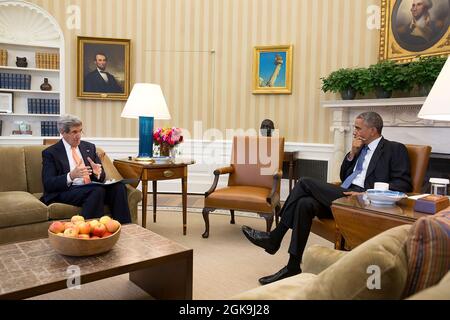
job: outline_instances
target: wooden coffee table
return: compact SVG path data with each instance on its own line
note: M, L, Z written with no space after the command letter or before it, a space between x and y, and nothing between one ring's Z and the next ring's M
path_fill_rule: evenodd
M60 255L51 248L47 238L5 245L0 246L0 299L23 299L67 288L68 277L67 270L69 266L79 266L81 273L81 284L116 276L127 272L131 281L156 299L192 299L193 250L184 247L172 241L134 224L122 225L120 238L112 250L104 254L88 257L72 257Z
M410 199L403 199L394 206L375 206L365 201L362 195L346 197L335 200L332 204L331 208L338 231L344 239L346 249L352 249L362 243L384 231L397 226L405 224L413 224L418 218L429 216L428 214L417 212L413 209L415 201Z

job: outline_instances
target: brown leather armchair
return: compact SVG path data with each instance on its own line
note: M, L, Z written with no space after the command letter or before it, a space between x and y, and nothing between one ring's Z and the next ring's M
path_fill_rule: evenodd
M410 161L412 183L413 189L412 193L421 193L421 189L424 181L424 179L428 166L429 159L431 151L431 146L406 144ZM343 249L343 240L339 233L333 218L327 219L320 219L316 217L313 220L311 231L312 232L334 243L336 249Z
M228 167L216 169L214 172L215 178L212 186L205 194L205 206L203 210L203 216L205 223L205 231L202 235L203 238L209 238L209 213L217 209L226 209L231 211L231 224L235 224L234 210L252 212L256 212L266 219L267 232L271 230L274 218L277 224L277 219L280 208L280 183L282 175L282 167L284 151L284 138L280 137L257 137L241 136L233 138L231 165ZM221 174L229 174L228 186L224 188L216 189Z

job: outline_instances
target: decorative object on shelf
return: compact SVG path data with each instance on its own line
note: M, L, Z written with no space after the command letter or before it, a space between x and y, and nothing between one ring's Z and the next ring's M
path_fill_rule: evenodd
M124 39L96 38L90 37L78 37L77 45L78 49L77 70L77 97L85 99L120 100L126 100L130 92L130 39Z
M28 65L27 58L25 57L16 57L16 65L17 67L26 68Z
M253 74L253 94L292 94L292 75L293 45L280 45L278 46L255 46L254 49Z
M0 95L0 113L13 113L13 101L14 101L12 92L1 92Z
M28 122L24 121L19 121L15 123L18 125L18 130L13 130L12 133L14 135L32 135L31 126Z
M49 78L44 78L44 82L41 84L40 89L43 91L50 91L52 90L52 86L49 84L48 79Z
M167 120L171 118L162 90L158 84L140 83L136 83L134 86L122 112L121 117L139 119L139 153L136 160L140 161L149 161L153 156L153 133L154 119Z
M450 94L449 86L450 80L450 56L446 62L441 71L431 90L424 103L418 115L419 118L432 120L443 121L450 121L450 106L449 108Z
M380 41L379 55L380 59L384 59L400 61L404 62L411 61L419 55L423 56L449 54L450 52L450 2L445 0L421 1L421 8L413 8L419 5L411 1L401 0L386 0L382 2L382 9Z
M183 141L183 136L181 135L182 131L180 128L172 127L173 128L167 127L162 128L157 128L153 134L153 138L155 145L159 146L160 152L160 156L164 156L175 157L175 147Z

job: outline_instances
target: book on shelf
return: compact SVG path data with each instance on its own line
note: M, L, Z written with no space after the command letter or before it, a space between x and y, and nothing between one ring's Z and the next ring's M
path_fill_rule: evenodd
M3 66L7 66L8 54L7 50L5 49L0 49L0 65Z
M35 56L36 68L43 69L59 69L59 55L60 54L56 53L36 52Z

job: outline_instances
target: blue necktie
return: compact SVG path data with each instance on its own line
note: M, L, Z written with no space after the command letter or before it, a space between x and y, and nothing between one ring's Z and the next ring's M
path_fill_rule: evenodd
M355 169L352 174L348 176L342 184L341 187L347 189L350 187L353 181L356 177L358 174L362 172L364 159L367 153L368 149L369 149L367 145L365 145L361 151L357 160L356 168Z

